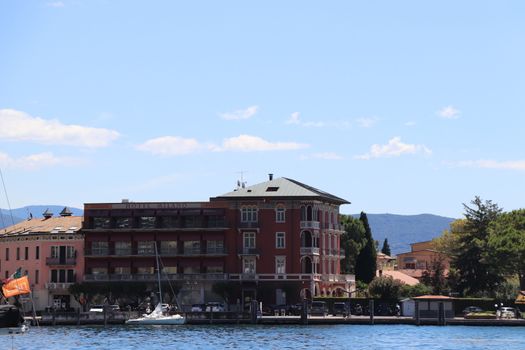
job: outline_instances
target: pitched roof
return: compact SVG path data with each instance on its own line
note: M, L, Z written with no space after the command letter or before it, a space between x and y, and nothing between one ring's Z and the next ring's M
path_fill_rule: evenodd
M381 273L383 276L387 276L391 277L395 280L398 280L402 282L407 285L412 286L416 285L420 283L419 280L399 271L393 270L382 270ZM376 276L380 275L379 271L376 271Z
M239 188L233 191L217 197L219 199L233 199L250 198L273 197L277 198L288 197L322 199L337 203L338 204L351 204L346 200L295 180L282 177L244 188Z
M36 234L57 233L75 233L79 231L82 225L83 217L77 216L66 216L64 217L52 217L47 219L43 218L35 218L23 221L14 225L1 229L0 230L0 238L7 236L16 235Z

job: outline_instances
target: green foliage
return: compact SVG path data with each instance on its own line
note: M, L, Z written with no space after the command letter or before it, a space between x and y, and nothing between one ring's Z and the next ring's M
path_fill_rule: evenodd
M362 223L365 229L365 242L363 247L360 251L357 257L356 262L356 279L362 281L366 283L370 283L376 275L377 263L377 255L375 246L371 231L366 214L362 211L359 219Z
M452 262L457 271L459 276L458 285L459 292L463 294L476 295L492 292L494 286L498 284L501 280L494 266L487 262L486 256L488 241L488 229L490 224L497 219L500 214L501 210L498 205L489 200L484 202L477 196L471 202L472 208L464 204L466 223L465 222L464 232L457 232L457 244L453 250L453 258Z
M411 286L404 284L401 287L399 294L400 294L400 298L410 298L419 296L432 294L432 290L431 287L421 283L418 284L413 286Z
M421 280L422 283L432 288L432 294L440 295L444 293L448 289L448 285L447 280L445 274L444 257L440 256L432 261L429 269L423 272Z
M487 248L485 256L492 266L496 266L501 274L518 277L521 289L525 289L525 209L521 209L501 214L498 218L490 223Z
M389 245L388 240L389 239L385 238L381 251L384 254L390 256L391 254L390 246Z
M399 299L400 293L403 283L397 280L395 280L390 276L381 276L373 279L369 285L368 290L371 297L383 299Z
M344 228L344 232L341 236L341 246L345 251L345 259L341 259L341 272L345 274L354 274L355 272L356 259L365 241L365 228L360 220L351 216L346 216L342 216L342 224Z

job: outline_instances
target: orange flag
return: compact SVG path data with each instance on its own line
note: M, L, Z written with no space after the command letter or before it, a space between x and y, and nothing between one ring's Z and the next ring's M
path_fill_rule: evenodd
M29 281L27 276L23 276L23 277L15 279L12 280L2 286L2 290L4 295L6 298L22 294L26 294L31 292L29 284Z

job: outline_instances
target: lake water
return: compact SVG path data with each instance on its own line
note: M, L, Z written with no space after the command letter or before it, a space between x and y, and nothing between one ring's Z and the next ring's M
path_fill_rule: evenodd
M350 349L354 350L393 349L423 349L472 350L476 349L521 350L525 349L525 329L521 327L503 327L427 326L385 325L285 326L242 326L237 325L219 326L185 326L140 326L135 327L123 326L94 327L88 326L33 327L24 335L0 337L0 349L91 349L138 349L166 350L171 349L268 349Z

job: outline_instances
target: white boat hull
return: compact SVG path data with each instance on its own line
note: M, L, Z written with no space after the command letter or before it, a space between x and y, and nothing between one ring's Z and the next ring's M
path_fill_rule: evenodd
M130 319L126 321L126 324L137 325L183 325L186 321L185 317L178 315L169 315L171 316L149 317L142 317L134 319Z

